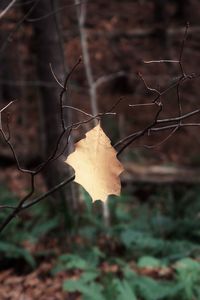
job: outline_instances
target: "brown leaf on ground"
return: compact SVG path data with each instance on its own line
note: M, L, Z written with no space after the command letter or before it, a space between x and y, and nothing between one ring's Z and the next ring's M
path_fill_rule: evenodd
M65 300L71 300L70 296L66 293L63 292L62 287L63 280L71 277L67 273L58 274L52 278L50 271L53 268L51 263L44 262L34 271L29 274L23 275L16 275L12 269L0 272L0 299L3 300ZM79 300L78 296L73 300Z

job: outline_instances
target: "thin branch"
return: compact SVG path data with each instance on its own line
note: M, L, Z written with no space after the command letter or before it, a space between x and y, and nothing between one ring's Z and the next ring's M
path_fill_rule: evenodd
M121 145L123 146L117 151L117 156L118 156L129 146L137 139L145 135L151 128L157 124L157 121L160 114L163 108L161 103L159 104L157 104L159 108L156 114L153 122L142 130L135 134L131 136L127 139L127 137L115 144L114 147L117 147Z
M39 165L36 169L35 173L37 174L44 170L50 162L55 160L55 157L59 158L62 154L60 154L56 156L58 150L62 140L67 130L70 130L70 126L69 128L65 128L63 105L63 99L64 95L67 90L67 86L68 82L74 71L78 66L81 62L81 58L79 58L79 59L75 64L67 75L64 82L63 87L60 93L60 117L61 121L62 131L59 136L55 144L55 148L46 160L46 161ZM61 153L63 153L62 151Z
M163 131L172 129L178 126L179 128L188 127L196 127L194 126L199 127L200 125L200 123L196 122L198 123L194 122L196 123L187 123L175 124L159 127L151 128L150 131L155 132Z
M113 111L121 102L125 100L126 99L122 97L120 98L109 108L107 112L108 112L108 113Z
M13 104L16 100L12 100L14 101L11 101L5 106L0 110L0 130L3 130L2 125L2 119L1 115L3 111L5 111L9 106Z
M143 103L139 104L129 104L129 107L134 107L132 108L136 107L140 107L149 106L147 107L151 106L155 106L155 103Z
M11 101L5 106L0 110L0 114L10 106L15 102L18 100L14 100L12 101Z
M183 78L185 75L185 74L182 63L183 52L184 50L186 40L188 35L189 23L187 23L185 29L184 36L182 41L181 46L179 57L179 64Z
M63 105L63 96L67 89L68 81L81 60L79 59L67 76L66 76L64 84L61 84L51 67L53 76L58 85L62 87L60 95L60 114L62 129L63 129L56 143L56 145L52 153L45 162L38 166L35 171L27 170L21 168L13 146L10 142L9 120L7 117L7 123L8 135L6 135L1 126L0 131L4 140L10 148L19 170L30 175L31 183L31 188L29 193L25 197L21 199L16 207L1 204L0 209L7 208L12 209L12 212L9 214L0 227L0 232L5 228L16 215L25 209L31 207L44 199L58 189L74 180L74 175L66 179L42 195L31 200L29 199L33 196L35 189L34 180L36 175L48 165L52 161L58 158L64 151L68 144L72 130L74 130L83 125L94 120L99 120L106 115L114 115L113 109L121 102L122 98L117 101L108 111L103 113L89 114L78 108L71 106ZM145 63L162 62L169 62L179 63L181 74L174 83L160 92L157 89L149 87L141 74L139 75L147 90L157 94L154 100L150 103L130 105L128 106L149 106L156 105L158 109L152 122L143 129L133 133L114 144L117 151L117 157L130 145L135 141L146 134L150 134L154 132L161 132L165 130L172 130L165 139L156 145L144 146L150 148L163 144L167 140L179 129L183 127L200 126L200 123L182 123L183 120L200 113L200 108L186 114L182 114L180 90L181 85L184 81L196 78L200 76L200 74L193 73L189 75L186 75L183 70L182 61L182 57L188 29L186 28L179 56L179 61L162 60L158 61L150 61ZM159 119L160 114L164 108L160 98L173 88L176 88L177 92L177 100L179 111L178 117ZM72 109L88 116L88 118L77 123L73 123L69 126L65 127L64 118L64 108ZM86 11L80 5L81 12L79 22L84 25ZM67 143L63 149L58 152L61 141L67 132ZM97 85L101 83L103 79L103 77L96 81L95 83L92 76L92 88L96 89ZM13 103L11 102L0 110L0 118L2 112L8 108ZM80 4L78 0L75 1ZM167 124L169 123L176 123L174 124Z
M2 127L1 119L1 115L3 111L4 111L12 104L16 101L15 99L15 101L11 101L4 107L0 110L0 132L3 138L3 139L10 149L12 153L17 166L17 168L20 172L29 174L33 174L36 172L29 170L25 169L20 166L20 163L16 153L14 147L10 141L10 134L9 123L8 125L9 119L7 115L7 123L6 123L8 131L8 136L7 136Z
M159 63L179 63L179 60L175 60L163 59L165 60L161 59L163 60L156 60L142 61L146 64Z
M158 94L158 98L161 94L157 89L149 87L146 82L142 74L139 72L138 75L140 79L141 79L145 86L147 90L151 91L152 92L156 92L154 93Z
M153 132L173 129L177 127L179 128L189 126L199 126L199 123L180 123L180 121L186 119L199 113L200 113L200 109L196 109L198 110L195 110L186 114L182 115L179 117L174 117L170 118L162 119L155 118L153 123L147 126L144 130L140 130L131 134L128 136L117 142L114 146L116 148L120 147L121 145L125 144L124 149L123 148L118 151L119 154L118 155L128 146L139 137L143 136L145 133L153 131L151 132ZM161 124L169 123L172 122L176 122L176 124L169 125L160 127L155 127L156 125Z
M22 199L16 207L7 217L0 226L0 231L1 233L4 229L10 222L22 209L23 205L26 201L28 199L33 195L35 187L34 189L34 176L35 175L31 174L31 189L29 193Z
M71 182L75 179L75 175L72 175L72 176L64 180L60 183L58 184L48 191L40 196L34 199L28 203L22 206L22 210L24 210L28 208L33 206L47 197L58 190L65 185Z
M49 64L51 72L55 80L60 87L64 89L64 87L57 77L54 71L51 63Z
M5 133L2 129L0 129L0 133L1 133L3 138L5 142L8 146L10 149L12 153L17 166L17 168L20 172L29 174L33 174L36 172L34 171L22 168L20 165L20 163L16 153L14 147L10 141L10 135L9 133L8 138Z
M43 20L53 15L57 15L56 14L61 12L67 8L71 8L70 7L81 5L80 4L86 2L82 0L79 4L73 4L75 3L71 4L68 4L53 10L53 11L50 12L45 14L45 15L42 16L37 18L28 18L27 21L31 23L36 22L42 21Z
M63 105L63 108L66 108L74 110L79 112L87 116L92 117L94 117L92 115L78 108L71 106L67 105Z
M61 91L59 99L60 99L60 109L61 123L63 131L65 131L65 123L64 116L63 101L64 95L67 89L67 85L70 78L75 70L79 65L82 61L81 56L72 68L66 77L63 85L63 89Z
M15 206L5 205L0 205L0 210L3 209L16 209L16 207Z
M160 119L157 120L157 124L162 123L170 122L174 122L182 120L195 115L199 113L200 113L200 109L196 109L198 110L195 110L186 114L182 115L181 116L172 118Z
M167 136L167 137L163 139L163 140L156 144L152 145L144 145L144 147L148 149L152 149L160 146L163 144L173 136L176 131L180 128L179 125L179 123ZM151 129L150 130L151 132Z
M96 80L94 83L96 89L100 87L103 84L113 80L124 75L125 75L127 74L123 71L121 71L107 75L104 75L100 77L97 79Z
M9 5L0 13L0 19L4 17L6 13L10 10L17 0L13 0L9 3L11 4L7 4Z
M11 31L6 39L2 45L1 44L0 51L0 56L2 55L5 50L7 46L8 42L11 42L15 33L16 33L23 23L34 10L41 0L37 0L36 2L35 0L33 4L28 11L20 20L12 31Z
M17 165L17 169L22 172L24 173L28 173L31 177L31 189L29 193L22 199L19 202L19 203L13 211L9 214L0 227L0 233L10 222L23 208L23 206L28 199L32 196L35 190L34 179L35 181L35 176L45 168L50 162L56 158L57 159L61 154L57 155L57 158L56 156L60 143L66 131L64 124L63 105L63 96L66 90L68 81L73 72L80 62L80 58L79 60L74 66L67 76L64 83L63 88L60 94L60 106L61 122L63 129L58 139L54 150L50 156L48 157L46 161L37 167L34 171L21 168L21 167L14 148L10 141L9 142L10 135L10 133L8 138L2 128L0 131L2 135L5 142L6 142L10 149L13 155L15 161ZM0 111L6 110L5 109L12 103L10 103L5 107ZM70 134L71 133L71 129L70 128L69 133Z

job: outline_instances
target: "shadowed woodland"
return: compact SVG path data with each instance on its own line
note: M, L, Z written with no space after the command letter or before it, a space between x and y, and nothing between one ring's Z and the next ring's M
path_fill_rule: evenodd
M0 5L0 134L0 299L86 300L195 300L200 299L200 195L199 184L200 180L199 131L200 122L199 85L199 62L200 3L196 0L181 1L177 0L94 1L76 0L1 0ZM75 144L84 137L96 124L101 124L125 170L120 176L122 187L120 197L109 196L107 202L93 201L85 189L74 181L74 170L65 163L66 157L75 150Z

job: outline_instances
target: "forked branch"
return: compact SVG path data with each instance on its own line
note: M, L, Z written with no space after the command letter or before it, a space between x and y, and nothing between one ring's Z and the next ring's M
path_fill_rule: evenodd
M51 70L55 80L61 88L60 97L60 119L62 130L55 144L51 154L45 161L33 170L28 170L21 167L17 155L10 139L9 119L8 117L5 125L6 131L2 123L2 114L7 111L13 102L13 100L0 110L0 132L4 141L10 149L16 163L17 168L20 172L25 173L30 177L30 190L25 197L20 200L17 206L1 205L0 209L10 209L11 211L0 226L0 233L12 220L12 219L22 211L38 203L65 185L73 181L75 177L74 175L65 179L60 183L45 193L33 199L33 197L35 190L35 176L40 173L53 161L57 159L61 156L68 145L69 139L73 131L87 123L91 122L95 120L100 120L104 117L110 115L117 115L114 111L116 107L120 104L123 99L118 100L106 111L94 115L86 112L80 108L71 106L64 105L63 98L67 90L67 86L72 74L80 63L80 58L66 77L64 82L62 84L58 79L51 66ZM155 106L156 111L152 121L143 129L132 133L114 144L118 156L135 141L147 134L148 135L159 132L170 131L167 137L159 143L159 145L167 140L178 130L184 127L200 126L200 122L185 122L191 117L200 114L200 108L195 109L192 111L184 113L182 109L181 87L184 82L199 77L199 74L194 73L186 74L184 70L183 57L183 53L188 30L188 26L187 24L179 55L179 59L175 60L161 60L157 61L153 60L144 63L179 63L180 75L175 82L161 91L149 86L141 74L139 76L143 82L146 89L151 92L155 93L154 99L149 103L129 104L129 108L134 110L134 107ZM177 100L176 103L178 110L178 115L174 117L164 118L159 117L164 109L163 96L168 94L172 89L176 89ZM64 117L64 109L69 109L77 112L86 117L80 121L72 124L66 127ZM64 147L61 147L63 139L67 137ZM155 145L143 145L149 148L157 146Z

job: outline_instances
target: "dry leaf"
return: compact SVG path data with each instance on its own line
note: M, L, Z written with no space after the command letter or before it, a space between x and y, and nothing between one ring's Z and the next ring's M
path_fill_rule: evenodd
M66 161L69 165L73 167L75 171L75 181L83 186L87 191L90 195L94 201L99 200L106 201L107 197L111 194L116 195L120 195L121 185L119 176L124 169L122 165L116 157L116 151L111 145L110 139L106 136L99 124L91 130L86 133L86 137L78 142L75 146L75 151L69 155Z

